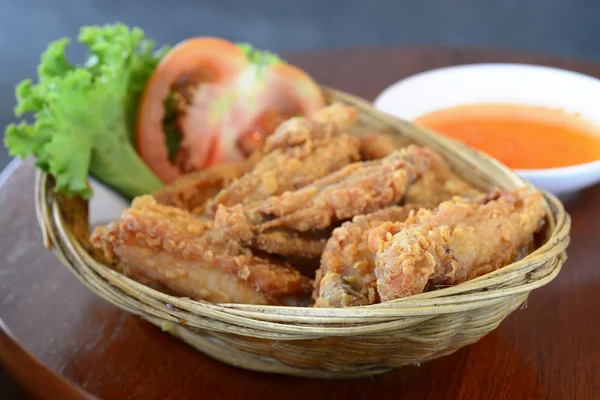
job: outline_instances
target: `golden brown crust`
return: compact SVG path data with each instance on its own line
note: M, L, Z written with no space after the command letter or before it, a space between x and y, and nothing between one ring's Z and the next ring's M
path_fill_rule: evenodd
M360 156L359 150L360 144L359 140L343 132L356 121L356 110L346 106L333 105L315 113L311 121L300 117L289 120L280 125L275 133L269 137L265 146L266 153L263 158L252 170L233 182L207 204L206 211L207 216L213 216L220 204L230 207L239 204L250 204L287 191L298 189L351 163L359 160Z
M431 208L435 207L442 202L449 200L456 196L472 198L483 193L454 174L444 159L438 153L432 152L430 168L408 188L405 198L405 202L418 205L422 207Z
M245 245L272 253L287 255L299 255L307 257L320 257L326 242L322 235L315 240L314 235L331 228L340 222L358 215L369 213L400 202L408 185L420 174L427 169L430 150L414 146L410 146L383 159L366 162L353 163L298 190L287 192L247 206L239 204L228 208L221 205L216 213L215 220L219 229Z
M379 302L379 296L377 292L375 269L375 254L368 248L368 239L370 231L381 224L388 221L402 221L407 218L414 205L388 207L370 214L355 216L352 221L346 222L334 230L322 254L320 267L316 274L313 297L316 301L314 307L344 307L366 305Z
M278 126L274 133L267 138L265 143L264 150L267 153L279 148L286 148L299 146L310 141L318 141L329 140L342 133L347 133L356 122L358 115L358 110L352 107L337 102L314 113L310 120L303 117L296 117L289 119Z
M342 221L357 215L368 213L399 202L402 198L408 185L427 169L430 150L415 146L411 146L393 153L384 159L353 163L298 190L287 192L247 206L238 205L228 208L221 206L215 216L220 228L230 235L244 241L250 240L255 234L268 232L273 229L289 229L301 232L313 231L327 228L337 221Z
M360 149L361 159L364 161L380 159L387 156L398 149L398 147L391 138L390 135L381 133L369 133L358 136L361 144Z
M311 281L287 264L269 257L258 255L234 241L223 236L214 226L214 221L197 218L183 210L158 204L151 196L144 196L133 201L132 207L124 212L121 219L105 227L97 228L92 236L92 242L98 248L102 249L107 259L117 266L128 276L143 283L154 282L159 283L182 295L215 302L233 302L255 304L278 304L297 305L306 304L311 287Z
M533 235L540 227L540 223L545 213L541 193L524 188L519 190L499 193L474 200L455 198L442 204L434 210L422 209L412 214L406 221L398 223L387 222L374 229L369 235L369 247L376 255L377 288L382 302L421 293L429 281L433 285L454 285L500 268L513 260L521 248L529 243Z
M153 194L158 203L171 206L178 207L196 214L203 214L205 203L221 191L225 187L235 180L251 170L262 157L261 153L255 153L247 159L238 163L220 164L207 169L188 174L178 179L171 184L164 187Z
M218 210L215 219L216 227L228 235L244 245L264 251L273 254L306 258L319 258L325 246L329 232L325 230L310 232L298 232L288 229L274 229L262 232L254 231L249 223L242 205L239 204L233 207L227 208L221 205Z

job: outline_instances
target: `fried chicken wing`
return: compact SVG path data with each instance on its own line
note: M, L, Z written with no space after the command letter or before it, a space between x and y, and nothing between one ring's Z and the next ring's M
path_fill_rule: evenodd
M236 238L246 245L266 250L260 239L267 237L274 231L288 230L294 232L314 232L329 228L337 222L380 209L399 202L409 184L427 169L430 149L411 146L380 160L353 163L296 191L284 193L247 206L239 204L228 208L220 205L215 218L218 227L231 236Z
M344 307L366 305L379 302L379 296L377 290L375 271L375 254L368 248L368 238L371 230L385 222L404 221L414 207L410 205L403 206L392 206L369 214L356 216L350 221L346 222L334 230L322 254L320 268L316 271L315 286L313 297L316 301L314 307Z
M154 286L164 287L177 294L219 303L229 302L256 304L304 305L309 299L312 286L310 280L285 263L264 255L257 254L222 235L215 227L212 220L198 218L183 210L158 204L151 196L145 196L134 200L132 207L124 212L121 219L105 227L98 227L92 235L93 246L102 250L106 258L126 275L137 281Z
M372 212L400 201L409 185L428 168L428 161L431 154L430 149L414 146L410 146L379 160L353 163L298 190L284 193L278 196L273 196L263 201L244 207L237 206L237 210L242 210L244 218L236 221L238 226L243 220L247 221L249 231L262 232L276 228L287 228L302 232L328 228L333 222L351 218L356 215ZM221 206L220 213L224 218L227 214L227 210ZM224 229L228 229L228 223L221 224Z
M309 141L326 140L338 135L342 133L346 133L356 122L358 115L358 110L352 107L344 105L340 103L335 103L314 113L312 119L308 119L303 117L295 117L287 120L280 124L272 135L267 138L264 147L265 152L270 152L278 148L282 148L298 146Z
M304 186L347 165L360 159L360 144L358 139L340 131L336 127L342 128L352 123L341 124L333 111L340 110L331 106L315 113L312 121L320 119L324 121L329 117L332 121L330 125L320 125L313 122L298 118L283 123L288 129L279 128L270 138L266 148L272 150L265 154L262 160L252 170L233 182L207 204L207 215L213 216L219 205L232 206L236 204L250 204L284 192L290 190L295 190ZM324 126L329 126L328 135L323 135ZM295 131L299 136L294 136Z
M360 150L361 158L363 161L379 159L387 156L398 149L398 147L389 135L380 133L369 133L358 136L361 144Z
M287 229L273 229L262 232L255 231L245 215L244 207L240 204L229 208L220 205L215 217L216 227L228 235L244 245L264 251L271 254L304 258L311 258L318 259L322 253L330 233L330 230L325 230L310 232L300 232Z
M251 170L261 158L261 154L257 152L252 155L246 160L236 163L221 164L202 170L188 174L178 179L171 184L164 187L153 194L158 203L178 207L198 215L203 214L206 202L235 180Z
M286 229L274 229L267 232L255 234L248 242L242 242L249 246L273 254L303 258L319 259L324 249L331 230L325 230L310 232L298 232Z
M408 203L419 205L428 208L433 208L442 202L449 200L456 196L472 198L482 194L482 192L473 187L453 173L449 166L441 156L437 153L432 153L430 168L407 189L405 200Z
M369 237L369 249L375 253L377 288L382 302L421 293L429 281L433 285L454 285L501 268L513 260L521 248L530 243L533 235L539 228L545 213L541 193L524 188L508 192L499 192L483 201L457 198L442 203L434 210L421 209L402 223L385 223L372 230Z

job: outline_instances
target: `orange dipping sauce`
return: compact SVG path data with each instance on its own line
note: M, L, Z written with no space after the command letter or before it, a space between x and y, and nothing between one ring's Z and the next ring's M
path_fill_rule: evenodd
M414 122L431 130L461 141L469 146L485 152L513 169L538 169L570 166L600 160L600 128L576 115L569 114L563 110L540 106L498 103L482 103L480 104L463 105L439 110L418 117Z

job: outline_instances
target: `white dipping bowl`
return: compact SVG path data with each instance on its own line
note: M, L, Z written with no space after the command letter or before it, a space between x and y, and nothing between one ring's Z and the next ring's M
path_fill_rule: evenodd
M392 85L383 91L374 102L375 107L385 112L409 121L430 112L449 107L477 103L513 103L544 106L562 109L569 113L576 113L586 120L600 127L600 80L586 75L550 67L518 64L474 64L437 69L411 76ZM518 174L538 187L558 195L576 191L600 182L600 159L592 162L573 166L547 169L515 170Z

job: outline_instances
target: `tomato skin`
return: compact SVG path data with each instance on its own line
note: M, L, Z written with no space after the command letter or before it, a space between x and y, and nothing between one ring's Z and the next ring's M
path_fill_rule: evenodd
M183 174L169 161L162 122L165 115L164 101L169 95L172 88L182 77L201 70L208 72L210 83L216 87L224 87L230 85L247 65L247 60L243 52L233 44L225 40L217 38L202 37L188 40L182 42L170 51L161 62L147 84L139 106L136 133L136 144L138 152L142 158L163 182L169 183ZM186 144L186 138L183 138L182 145Z
M290 99L299 106L301 114L309 117L316 111L325 107L325 101L320 87L309 75L300 69L290 64L273 64L266 70L265 77L267 90L262 94L264 100L258 99L259 104L263 101L267 104L274 105L279 101L286 99Z

